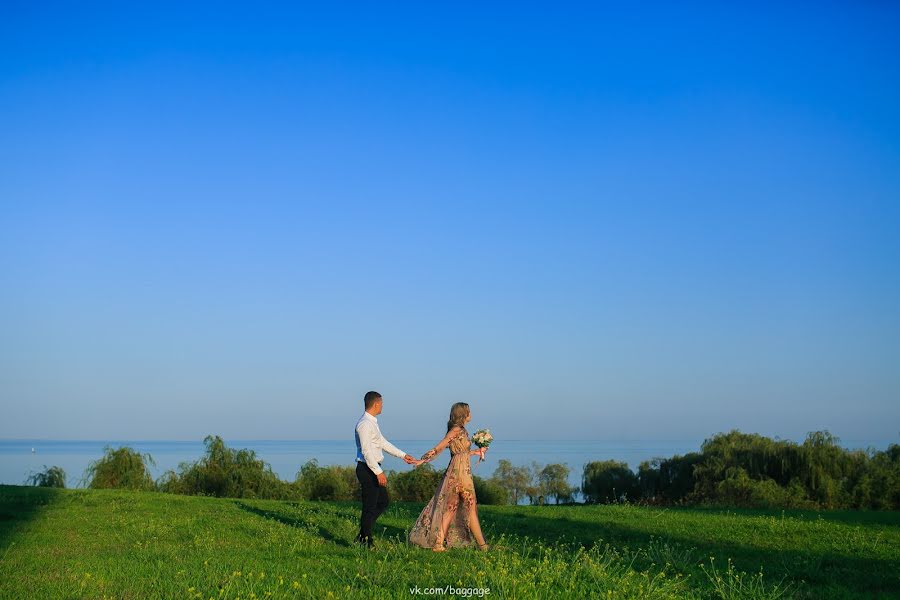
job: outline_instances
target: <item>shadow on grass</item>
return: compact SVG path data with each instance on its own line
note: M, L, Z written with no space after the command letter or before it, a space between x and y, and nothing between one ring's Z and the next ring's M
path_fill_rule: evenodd
M388 539L401 543L406 543L407 541L408 531L392 525L384 524L376 521L373 531L376 541L379 536Z
M317 523L311 522L295 514L285 514L276 510L265 510L237 500L236 505L241 509L266 518L270 518L289 526L306 529L314 534L343 547L354 547L353 542L335 534ZM360 517L361 505L346 501L309 501L305 502L287 501L283 504L299 511L311 511L324 520L331 518L342 518L350 520L357 525ZM406 518L406 513L396 514L397 508L392 501L387 510L375 524L373 532L376 538L406 543L408 530L384 522L385 518Z
M673 513L694 514L715 514L719 515L732 514L743 516L756 516L780 518L782 516L811 521L821 520L850 525L885 525L900 526L900 511L880 510L821 510L799 509L756 509L709 505L693 505L677 506L632 504L628 506L657 511L665 510ZM506 504L504 508L522 508L526 509L551 507L556 510L564 510L579 511L586 508L615 505L587 505L575 503L571 504L547 504L542 507L523 505L515 507Z
M55 501L63 491L56 488L50 488L23 486L0 485L0 548L5 553L6 548L12 543L19 530L30 521L34 519L44 508Z
M304 506L308 508L313 505L318 512L332 516L346 518L358 525L361 515L362 506L361 501L352 502L348 501L333 502L331 501L320 503L313 501L302 504L295 502L288 503L292 506L297 507ZM375 523L373 530L373 536L394 540L404 544L407 540L408 530L385 523L386 519L407 517L404 513L397 515L397 502L392 500L386 510Z
M234 505L240 509L251 513L261 517L274 520L285 525L308 531L342 547L351 547L349 541L334 535L327 529L316 523L308 521L294 515L286 515L276 511L261 509L237 500Z
M705 539L670 533L662 529L650 532L621 523L608 521L598 522L564 517L550 517L534 514L492 512L485 514L490 533L502 533L547 543L575 543L587 547L607 542L616 547L626 546L632 549L648 546L652 538L674 544L683 549L696 548L696 563L713 556L724 565L727 558L732 558L736 568L753 574L763 565L766 581L772 583L782 578L797 583L803 579L815 597L870 597L874 594L882 594L888 597L900 597L900 561L866 556L851 556L834 551L759 548L729 540ZM649 568L651 560L645 557L634 563L642 568ZM695 563L690 569L697 573L698 569Z
M827 510L821 511L797 509L750 509L714 506L697 506L695 507L671 507L667 510L690 513L724 514L729 513L744 516L759 516L780 518L783 512L785 517L789 517L809 521L821 520L848 525L881 525L900 526L900 512L894 511L852 510Z

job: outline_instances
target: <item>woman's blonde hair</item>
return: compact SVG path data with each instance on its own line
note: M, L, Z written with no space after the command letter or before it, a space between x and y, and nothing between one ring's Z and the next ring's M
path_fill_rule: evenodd
M450 412L450 417L448 421L447 428L448 433L454 426L463 426L466 418L470 413L470 411L468 403L462 402L457 402L452 405Z

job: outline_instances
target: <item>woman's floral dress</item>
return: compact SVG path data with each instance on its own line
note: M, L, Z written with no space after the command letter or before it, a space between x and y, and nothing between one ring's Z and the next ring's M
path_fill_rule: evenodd
M477 506L473 479L471 472L470 452L472 443L465 428L463 426L455 437L451 439L447 445L451 452L451 459L438 489L423 509L411 530L408 538L411 543L427 548L432 548L436 545L443 517L449 513L454 513L445 540L446 547L462 547L474 544L475 540L469 528L469 507ZM444 451L440 444L420 457L428 461Z

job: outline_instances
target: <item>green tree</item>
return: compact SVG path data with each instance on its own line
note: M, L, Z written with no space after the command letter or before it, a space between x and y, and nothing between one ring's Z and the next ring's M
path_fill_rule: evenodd
M670 458L662 458L658 457L648 461L644 461L639 465L638 476L641 495L644 500L657 502L676 503L681 502L693 489L695 485L694 468L704 457L699 453L692 452L683 456L677 455Z
M298 472L295 483L300 492L302 498L310 500L336 500L345 501L358 499L360 495L360 486L353 467L339 465L333 465L321 468L315 458L304 464Z
M485 479L473 474L473 479L477 501L479 504L492 505L506 505L509 499L507 491L492 479Z
M639 497L640 489L637 475L628 467L627 463L609 460L591 462L584 465L582 484L581 488L587 503L605 503L618 502L624 500L635 500Z
M388 486L391 497L401 501L424 502L430 499L437 489L444 475L443 471L436 471L431 464L427 463L413 469L399 472L391 471L388 477Z
M521 466L514 466L508 459L501 459L491 478L492 481L506 491L511 503L515 506L533 487L533 473L529 467Z
M578 487L569 485L568 480L571 470L566 464L550 464L543 467L540 472L538 477L540 484L541 493L546 497L554 497L557 505L561 501L567 502L571 500Z
M103 457L91 463L86 470L86 476L89 480L88 488L106 488L142 490L153 490L155 486L148 464L156 466L149 453L142 454L127 446L116 448L105 446Z
M296 488L280 480L272 470L270 465L257 457L255 451L248 449L236 450L227 446L220 436L209 435L203 440L207 451L198 461L180 463L178 472L169 471L160 480L157 488L162 491L192 495L203 495L221 497L274 499L284 499L295 498L299 496Z
M43 471L31 474L26 481L27 484L40 487L66 488L66 475L64 470L58 466L47 467L46 465L43 465Z

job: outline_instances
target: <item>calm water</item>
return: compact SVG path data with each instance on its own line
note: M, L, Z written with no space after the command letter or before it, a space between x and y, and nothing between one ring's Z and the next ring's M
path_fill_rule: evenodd
M118 446L127 445L142 453L150 453L156 464L151 469L155 478L170 469L177 469L180 462L198 460L204 453L203 442L155 441L94 441L0 440L0 483L22 485L30 473L58 464L66 471L68 487L81 487L83 474L90 462L102 457L104 445ZM473 468L474 474L486 477L491 475L499 459L506 458L516 465L529 465L533 460L541 464L565 463L572 469L570 484L579 485L583 464L595 460L616 460L626 462L635 471L640 462L655 457L667 457L699 450L703 440L572 441L495 440L489 451L487 461ZM293 480L298 470L306 461L315 458L320 465L353 465L356 453L354 440L243 441L225 440L229 447L254 449L258 457L269 463L281 479ZM418 457L432 447L437 440L390 440L398 447ZM897 440L852 440L842 442L847 448L866 448L871 446L881 451ZM404 470L410 468L401 460L385 454L385 469ZM432 465L442 470L450 460L449 450L445 450Z

